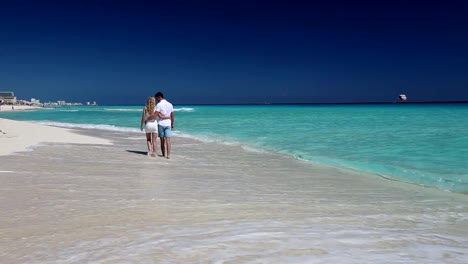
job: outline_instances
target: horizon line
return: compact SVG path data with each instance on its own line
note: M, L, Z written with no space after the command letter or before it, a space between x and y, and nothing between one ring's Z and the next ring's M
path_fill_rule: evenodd
M360 104L364 105L379 104L468 104L468 100L464 101L432 101L410 102L406 101L388 102L344 102L322 103L266 103L179 103L179 105L356 105ZM109 104L112 105L135 105L133 104Z

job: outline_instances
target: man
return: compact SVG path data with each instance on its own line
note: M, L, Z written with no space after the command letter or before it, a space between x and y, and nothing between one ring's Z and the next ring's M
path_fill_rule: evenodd
M156 101L157 99L156 111L153 115L149 116L146 120L150 120L154 119L159 116L159 117L163 116L170 117L165 119L160 118L158 121L158 134L160 139L162 155L169 159L170 159L171 145L171 141L170 139L172 135L171 131L174 127L174 114L173 105L163 98L165 97L162 92L157 92L155 95Z

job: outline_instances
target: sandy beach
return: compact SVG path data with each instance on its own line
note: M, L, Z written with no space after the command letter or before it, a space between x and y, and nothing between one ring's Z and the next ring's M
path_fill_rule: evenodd
M15 106L9 105L0 105L0 111L3 112L20 111L35 110L42 109L42 107L36 106L18 105L13 105Z
M0 180L0 263L13 263L465 263L468 250L468 196L426 188L384 179L373 175L307 163L277 154L247 151L238 146L228 146L178 137L173 139L173 152L171 160L147 157L143 134L92 130L71 130L1 119L0 128L7 133L1 135ZM39 142L43 142L32 151L16 152Z
M14 152L23 151L30 149L40 144L47 143L63 143L86 144L110 144L109 140L76 134L67 129L48 126L26 122L17 121L0 118L0 156L10 154Z

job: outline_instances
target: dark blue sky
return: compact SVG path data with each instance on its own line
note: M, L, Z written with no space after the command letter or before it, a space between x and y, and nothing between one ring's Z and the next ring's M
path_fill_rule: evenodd
M305 3L301 1L140 1L97 0L89 1L11 1L0 1L0 90L12 90L22 99L34 97L44 100L97 101L101 104L143 104L146 97L160 90L175 104L198 103L252 103L389 102L394 101L399 93L406 93L411 101L429 101L468 100L468 1L312 1Z

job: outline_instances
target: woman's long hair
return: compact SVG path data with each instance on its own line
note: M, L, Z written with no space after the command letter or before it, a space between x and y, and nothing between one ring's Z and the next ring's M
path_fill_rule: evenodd
M151 114L154 113L155 107L155 98L151 96L149 97L148 98L146 102L146 107L147 113Z

